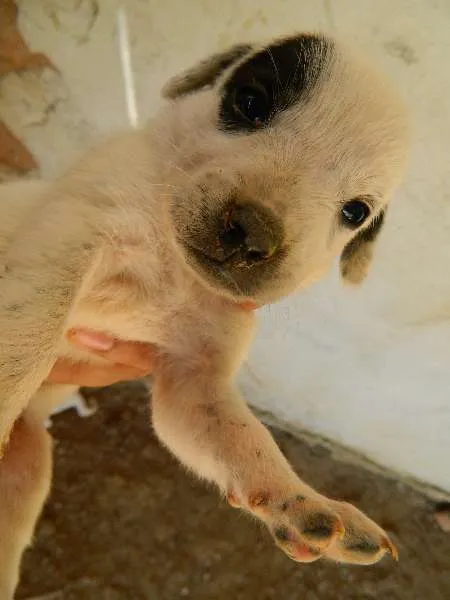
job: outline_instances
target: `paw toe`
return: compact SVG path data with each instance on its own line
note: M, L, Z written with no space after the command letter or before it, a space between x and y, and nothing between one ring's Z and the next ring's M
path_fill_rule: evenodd
M310 546L302 541L301 537L293 530L288 528L287 526L278 526L273 531L273 536L278 547L283 550L288 557L297 562L312 562L320 558L321 554L320 550Z
M377 562L386 554L390 554L394 560L398 560L398 554L397 550L391 541L386 537L379 539L364 537L353 537L348 540L344 540L335 557L332 552L329 558L334 558L339 561L347 562L355 564L364 564L369 565Z
M398 560L398 553L396 548L387 535L377 524L352 505L345 503L337 503L333 502L333 507L343 520L345 531L344 535L337 540L326 552L328 557L339 562L345 562L355 564L373 564L377 562L386 554L390 554L394 560Z

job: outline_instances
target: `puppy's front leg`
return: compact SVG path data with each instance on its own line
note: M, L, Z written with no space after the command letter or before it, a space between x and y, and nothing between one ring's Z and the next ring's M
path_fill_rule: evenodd
M231 380L220 368L212 373L210 359L200 360L196 369L191 356L185 362L169 358L158 365L153 394L153 422L157 435L180 460L199 475L215 482L227 496L231 504L244 509L263 521L269 529L277 544L293 559L302 562L309 562L324 556L340 561L368 564L378 561L388 550L395 556L395 550L385 533L372 521L351 505L329 500L301 481L295 474L268 431L254 416L233 387Z
M173 367L170 371L156 377L153 395L153 421L156 433L181 461L202 477L215 482L227 496L231 504L247 510L264 521L279 545L296 560L309 561L318 558L340 532L342 524L337 514L328 508L317 493L298 479L267 430L254 416L228 381L196 373L187 374L183 368L178 372Z

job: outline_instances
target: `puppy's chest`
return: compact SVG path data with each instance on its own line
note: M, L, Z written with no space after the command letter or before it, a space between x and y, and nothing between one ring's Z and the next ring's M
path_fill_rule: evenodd
M166 293L157 287L148 286L134 279L129 274L122 273L111 278L92 288L87 295L82 298L68 321L68 328L75 327L82 327L104 332L124 340L136 340L160 344L166 336L165 330L169 322L173 307L167 297Z
M66 329L85 328L109 334L119 339L151 343L170 353L192 355L202 352L206 338L210 342L220 331L217 316L221 314L221 301L201 286L173 254L161 247L133 247L129 249L122 245L119 250L108 248L99 253L97 260L84 282L78 301L68 320ZM76 359L92 360L92 354L77 352L64 336L58 354Z
M191 279L173 268L166 272L161 272L143 275L130 269L119 270L113 274L99 279L86 286L80 299L68 320L67 329L76 328L85 328L109 334L119 339L147 342L168 349L193 342L193 332L199 332L198 321L202 311L192 311L192 306L201 301L201 297ZM64 338L59 354L76 358L83 358L79 353L75 353L73 348Z

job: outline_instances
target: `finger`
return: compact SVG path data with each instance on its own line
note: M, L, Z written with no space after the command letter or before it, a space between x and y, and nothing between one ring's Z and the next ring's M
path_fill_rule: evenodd
M85 363L74 363L66 359L58 359L47 378L46 382L57 384L67 384L88 387L101 387L111 385L121 381L138 379L143 377L149 373L149 369L142 369L125 365L93 365Z
M68 339L73 343L80 347L82 347L91 351L107 352L113 348L116 342L116 338L106 334L85 329L71 329L67 334Z
M82 349L87 350L101 356L107 360L114 363L131 366L149 371L153 368L153 359L154 347L146 343L131 341L125 341L117 340L112 337L105 334L82 329L74 329L69 331L67 335L70 342Z

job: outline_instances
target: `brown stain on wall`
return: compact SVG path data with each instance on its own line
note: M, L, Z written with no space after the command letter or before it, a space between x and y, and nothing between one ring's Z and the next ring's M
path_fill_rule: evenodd
M45 68L56 69L49 58L44 54L30 50L18 28L18 8L15 0L0 0L0 80L11 73L19 73L30 70L39 70ZM0 122L0 169L12 172L16 174L23 174L38 167L36 161L31 153L1 119Z

